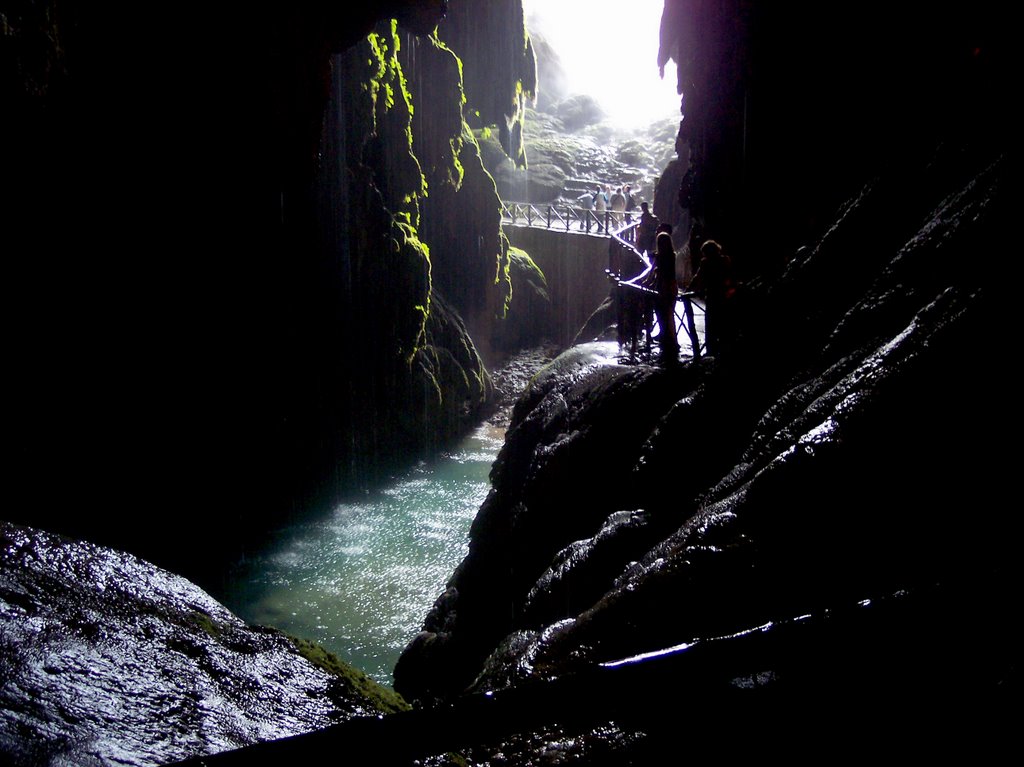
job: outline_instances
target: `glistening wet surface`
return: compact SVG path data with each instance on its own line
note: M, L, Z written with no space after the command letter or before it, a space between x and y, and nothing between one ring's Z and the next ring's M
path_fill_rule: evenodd
M356 500L345 501L321 517L283 528L275 543L245 563L223 594L224 604L248 622L274 626L303 638L311 638L382 683L391 685L391 671L405 645L416 635L428 610L467 551L469 527L489 489L488 473L504 439L504 429L484 424L444 457L418 465L389 483Z

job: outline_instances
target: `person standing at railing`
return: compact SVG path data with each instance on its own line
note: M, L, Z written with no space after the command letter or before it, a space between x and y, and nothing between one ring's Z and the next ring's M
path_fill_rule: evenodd
M625 219L627 224L632 223L632 213L637 207L636 199L632 192L630 184L625 184L623 188L623 192L625 199Z
M584 212L580 222L580 230L583 231L585 227L589 232L589 221L591 212L594 210L595 200L595 194L589 192L585 192L577 198L577 201Z
M621 227L623 223L626 203L626 199L623 193L623 189L620 185L611 196L610 203L614 222L617 229Z
M678 359L679 345L676 333L675 320L675 307L678 289L675 274L675 252L670 233L662 232L657 235L655 259L655 288L657 294L655 298L655 311L659 327L659 342L663 359L670 362Z
M606 194L601 189L599 185L595 191L595 210L598 222L598 231L603 231L608 201Z
M646 201L641 204L641 215L637 225L635 242L636 248L639 252L649 254L653 253L657 234L657 230L660 223L659 219L649 210L649 205Z
M731 334L731 320L730 315L732 299L736 292L732 269L731 260L723 253L720 245L712 239L702 244L700 265L690 285L691 289L703 294L705 301L705 343L708 354L716 355L721 353Z

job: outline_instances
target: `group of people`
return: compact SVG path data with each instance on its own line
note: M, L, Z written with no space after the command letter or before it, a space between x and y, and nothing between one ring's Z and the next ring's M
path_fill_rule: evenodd
M613 224L619 226L631 220L632 212L637 208L637 201L630 184L626 183L612 191L610 185L596 185L594 190L585 192L576 199L584 211L592 211L596 214L598 231L603 231L606 215L609 210Z
M644 286L653 290L653 294L631 291L624 296L620 290L620 344L632 342L634 354L640 326L638 311L642 313L649 339L651 308L660 328L659 341L662 357L667 360L677 360L679 349L675 320L675 309L678 293L676 274L676 255L671 235L672 225L660 223L645 201L641 206L641 215L636 229L635 250L647 258L653 257L653 268ZM701 295L705 302L705 345L708 354L719 355L729 336L728 321L730 302L735 292L731 261L716 241L702 238L699 228L691 229L689 247L692 259L699 252L699 261L687 290ZM645 294L650 300L642 300Z

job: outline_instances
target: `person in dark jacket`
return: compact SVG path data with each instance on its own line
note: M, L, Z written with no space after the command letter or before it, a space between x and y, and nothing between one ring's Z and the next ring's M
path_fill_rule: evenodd
M675 323L675 306L677 298L677 286L675 274L675 252L671 237L668 233L663 232L657 235L655 258L655 311L659 327L659 341L663 358L670 361L678 359L679 347Z
M647 202L643 202L641 205L642 212L638 224L636 232L636 249L642 253L653 254L658 228L660 221L650 210Z
M691 289L703 295L705 299L705 343L708 354L713 355L720 354L729 337L729 318L730 300L736 291L733 279L731 261L722 251L721 246L713 240L708 240L701 247L701 258L699 267L691 283Z

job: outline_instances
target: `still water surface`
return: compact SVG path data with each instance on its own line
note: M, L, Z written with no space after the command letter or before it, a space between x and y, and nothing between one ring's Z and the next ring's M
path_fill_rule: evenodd
M489 490L488 472L504 440L504 429L485 424L444 457L420 464L387 485L340 504L326 514L282 529L272 544L238 568L221 601L248 622L274 626L295 635L314 640L382 683L391 685L391 671L403 648L417 634L425 615L466 553L469 526Z

